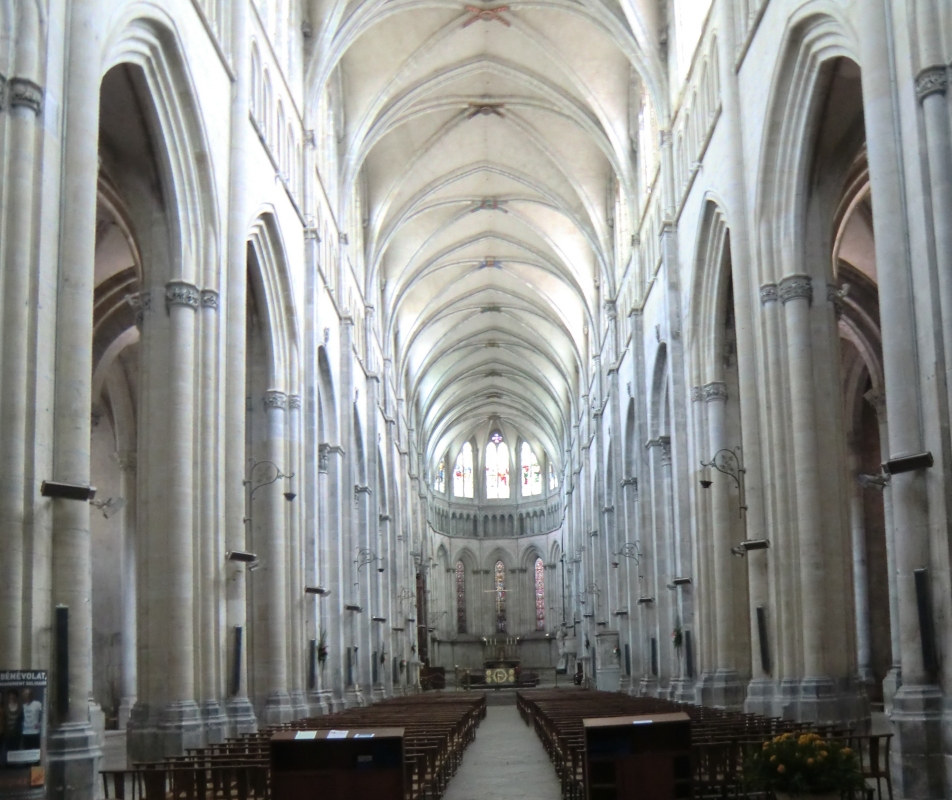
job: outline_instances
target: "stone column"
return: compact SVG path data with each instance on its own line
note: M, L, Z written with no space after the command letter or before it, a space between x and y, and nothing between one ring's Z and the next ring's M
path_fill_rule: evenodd
M231 2L231 47L235 77L230 109L229 186L227 229L227 270L223 290L226 367L224 371L224 504L225 550L232 552L247 552L245 472L246 466L246 370L247 296L247 239L251 221L247 172L251 126L249 119L251 43L249 29L250 0ZM248 621L247 616L247 564L230 560L225 563L226 631L227 698L225 705L231 736L257 731L257 720L247 694ZM239 678L237 687L231 684L236 671ZM241 635L241 654L237 655L237 642Z
M98 165L96 144L98 140L100 67L100 4L94 0L74 0L66 40L70 43L66 76L62 149L63 164L56 322L53 427L53 480L89 485L90 473L90 428L94 277L95 219ZM65 717L53 717L48 736L48 782L51 798L69 800L92 797L97 786L100 751L88 714L92 687L91 553L88 503L60 498L52 500L52 605L69 608L68 675L69 712Z
M288 522L288 597L290 634L288 652L291 703L295 720L309 716L309 709L305 698L304 607L305 602L304 585L304 568L305 560L302 545L302 535L300 513L302 498L294 497L285 504ZM286 483L285 491L297 495L302 474L301 397L297 393L288 397L287 469L292 476Z
M2 298L3 302L0 398L0 521L0 658L7 669L18 669L31 666L23 661L23 584L29 560L24 548L24 504L26 473L28 389L30 385L29 366L30 319L33 306L31 287L36 271L34 221L37 209L34 200L34 186L38 183L36 149L39 116L42 110L43 90L35 81L39 74L37 53L39 32L38 7L25 3L18 7L15 76L7 81L9 150L7 155L6 240L3 247Z
M885 386L888 403L889 441L883 458L926 451L923 436L924 418L919 369L919 335L914 292L915 276L909 253L903 169L897 139L899 111L890 32L886 9L881 1L863 4L858 23L864 77L862 83L874 220L876 256L880 296L889 300L880 305ZM890 481L895 531L897 586L903 685L893 698L894 774L901 797L939 798L946 795L944 758L937 742L942 741L942 692L924 663L914 570L930 566L929 540L930 530L927 478L923 469L894 475Z
M225 571L225 560L219 516L221 498L219 492L220 461L218 456L220 439L219 418L220 401L219 384L220 349L219 344L219 292L207 288L200 293L201 365L199 447L200 478L196 483L200 488L198 499L199 530L197 553L199 560L198 579L195 584L198 595L198 606L195 618L199 625L200 707L207 743L223 742L228 734L228 721L220 703L223 688L221 682L220 621L222 577Z
M886 554L890 625L891 665L883 684L884 706L887 713L891 713L892 699L902 684L901 671L901 644L899 622L896 561L896 550L892 495L888 480L880 487L883 495L886 543ZM871 390L863 396L875 409L879 426L881 448L887 445L889 439L886 409L886 399L883 393Z
M849 442L848 465L848 475L850 479L849 513L851 536L856 639L857 669L859 680L865 684L870 684L874 681L871 665L870 622L865 515L862 489L855 477L860 473L860 459L856 450L857 444L852 438Z
M257 498L252 499L253 536L260 564L255 576L255 702L261 718L269 725L287 722L293 718L288 681L288 604L286 504L283 494L285 487L284 481L280 479L257 489ZM252 474L252 492L266 470L286 472L286 456L285 448L287 395L283 391L269 390L263 398L267 423L265 447L266 459L273 464L261 464Z
M329 506L328 455L326 445L318 444L318 506L316 540L312 551L308 547L308 557L314 559L314 569L310 579L314 581L314 586L321 586L329 590L329 563L326 540L329 527ZM328 661L322 664L317 660L315 685L308 696L311 714L329 714L331 709L332 697L326 686L327 678L325 674ZM323 635L326 647L328 641L326 604L331 600L327 595L313 598L316 624L314 634L317 644Z
M735 609L733 589L733 557L735 507L731 500L730 485L731 478L712 468L708 476L713 482L711 489L713 576L714 580L715 656L715 670L713 679L705 690L710 695L702 699L703 704L736 710L741 709L744 698L744 687L737 670L736 653ZM716 381L703 386L702 391L707 413L710 458L723 449L728 449L726 413L727 387L724 382Z
M344 635L344 605L347 601L347 585L342 560L345 556L342 540L341 511L342 500L341 479L344 452L341 447L322 442L319 449L319 468L323 474L323 485L326 493L323 497L323 517L325 522L320 531L320 550L323 573L322 578L332 595L325 598L321 605L322 619L327 635L328 656L322 675L322 684L332 712L344 710L346 645Z
M136 579L137 573L136 540L136 454L133 450L116 453L120 475L119 496L127 501L121 512L122 536L121 610L120 619L121 663L120 705L118 713L120 730L125 730L137 696L137 627L136 614L137 594Z
M813 294L812 280L809 275L788 275L779 282L778 293L784 308L790 388L790 407L796 483L797 535L799 554L802 621L801 630L804 673L801 682L800 717L807 720L836 720L834 683L827 674L824 650L825 607L823 533L825 529L821 515L816 410L814 398L813 363L810 310Z

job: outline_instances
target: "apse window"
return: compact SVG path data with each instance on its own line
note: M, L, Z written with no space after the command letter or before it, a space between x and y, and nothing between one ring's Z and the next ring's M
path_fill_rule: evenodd
M497 431L491 435L486 451L486 498L491 499L506 499L510 498L509 473L509 452L501 434Z
M542 491L541 469L539 463L528 442L524 441L521 446L522 488L522 494L524 497L540 495Z
M445 492L445 458L441 458L437 470L433 485L434 491L441 494Z
M453 493L455 497L469 498L473 498L473 453L471 444L467 441L462 447L458 456L454 470L454 478Z
M548 471L549 469L549 491L555 491L558 487L558 480L553 465L549 463Z

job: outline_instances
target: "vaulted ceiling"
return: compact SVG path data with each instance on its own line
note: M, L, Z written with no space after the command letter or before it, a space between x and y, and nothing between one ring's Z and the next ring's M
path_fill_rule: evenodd
M588 373L588 361L602 335L601 306L615 295L617 277L626 265L616 263L613 227L616 191L622 195L621 212L634 217L637 202L630 135L632 85L642 83L659 96L660 63L644 54L657 50L645 31L658 30L651 3L640 11L609 0L530 0L499 4L409 0L357 0L323 6L319 39L309 72L312 90L339 80L343 117L338 203L344 215L357 202L363 219L367 294L382 293L381 325L426 456L432 462L493 421L510 425L541 444L558 466Z

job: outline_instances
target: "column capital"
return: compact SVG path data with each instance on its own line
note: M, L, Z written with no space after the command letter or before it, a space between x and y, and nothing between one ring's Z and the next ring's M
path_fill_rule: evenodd
M704 385L702 388L704 402L722 401L726 401L728 397L728 392L726 383L721 381L715 381Z
M698 402L703 400L703 386L695 386L691 388L691 398L692 402Z
M789 302L801 299L805 299L808 304L812 302L813 290L811 276L803 274L795 274L784 277L779 283L778 292L780 301L785 305Z
M266 408L283 409L287 408L287 394L278 390L270 390L264 393L263 400Z
M135 314L135 322L137 327L141 328L146 314L152 310L152 294L148 288L143 290L126 296L126 300L134 310Z
M302 407L302 403L301 396L297 394L291 394L288 399L288 405L290 409L299 409Z
M886 422L886 413L887 409L886 396L883 392L872 389L863 394L864 399L872 406L876 413L879 423Z
M166 283L166 306L168 311L173 306L180 305L194 310L198 308L200 303L200 291L196 286L187 282L178 280L174 280Z
M219 298L219 291L208 289L201 290L200 299L202 308L213 310L218 310L220 305Z
M672 460L671 441L670 436L661 436L659 439L661 450L661 462L662 466L669 466Z
M23 107L31 109L35 115L39 115L42 109L44 90L40 85L28 79L19 77L12 77L7 84L7 95L10 108Z
M927 97L933 94L945 94L948 82L947 69L945 65L933 65L923 68L917 75L915 81L916 94L920 103L924 101Z
M136 451L116 451L115 456L119 470L124 473L134 473L137 468L137 455Z
M764 283L759 290L761 304L764 305L771 302L776 302L778 299L778 288L776 283Z

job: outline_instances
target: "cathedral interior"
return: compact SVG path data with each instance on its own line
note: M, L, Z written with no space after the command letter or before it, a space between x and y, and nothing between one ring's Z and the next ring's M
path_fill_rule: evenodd
M952 3L934 0L326 0L0 0L0 699L5 672L45 675L44 786L20 794L86 800L100 796L104 754L119 746L131 762L153 761L269 727L422 695L534 685L567 686L892 735L889 765L897 799L952 797L952 118L947 87L952 53Z

